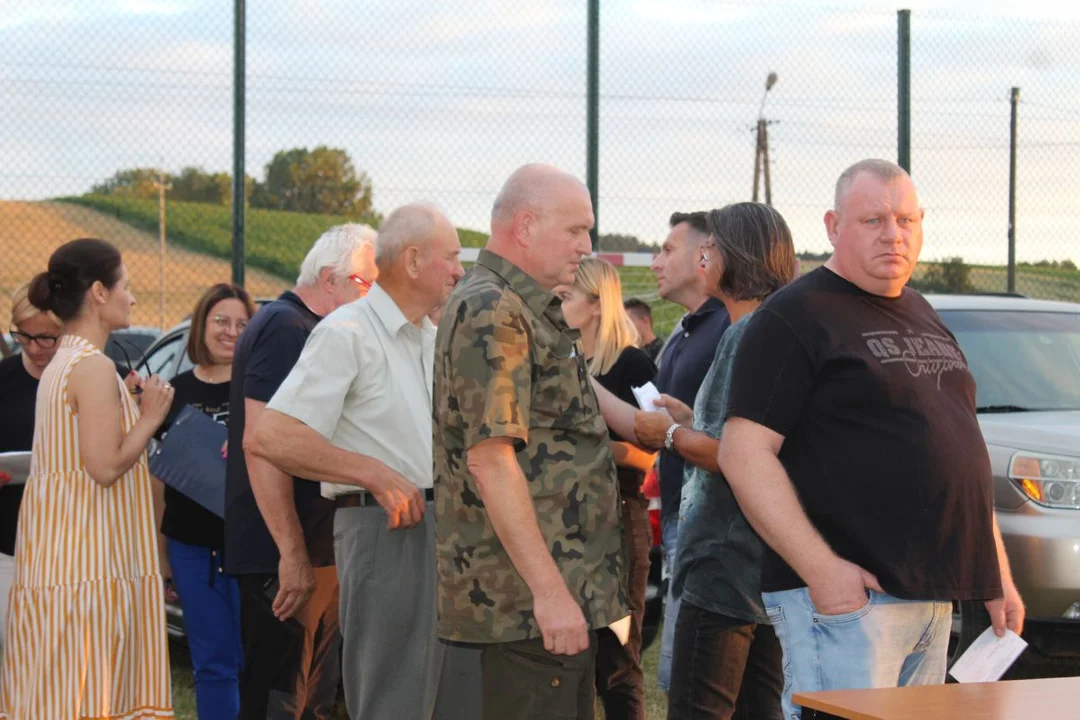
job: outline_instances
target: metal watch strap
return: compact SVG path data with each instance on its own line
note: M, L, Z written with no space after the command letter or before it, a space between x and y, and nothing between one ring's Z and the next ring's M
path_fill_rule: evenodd
M666 430L664 445L665 449L670 452L674 452L674 435L677 430L683 427L680 423L674 423Z

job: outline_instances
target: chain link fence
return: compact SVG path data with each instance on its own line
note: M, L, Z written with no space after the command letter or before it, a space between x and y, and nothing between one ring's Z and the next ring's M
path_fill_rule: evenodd
M586 151L586 3L546 0L509 11L494 0L459 3L306 3L278 0L248 6L246 124L247 196L246 283L255 296L273 296L290 284L307 247L326 227L350 219L375 223L398 204L421 199L438 203L461 228L464 244L482 245L493 198L509 171L527 161L547 161L584 175ZM0 150L0 318L5 329L10 292L43 268L51 251L66 239L103 236L123 248L138 298L134 322L167 328L185 316L206 286L230 279L233 5L184 0L107 0L90 4L44 0L6 6L0 28ZM829 250L821 220L840 170L861 157L897 157L897 12L878 8L823 8L771 2L643 1L602 4L600 34L599 222L601 251L656 252L672 212L709 208L753 197L757 155L759 199L769 199L789 220L805 270L814 267ZM1016 291L1026 295L1080 301L1075 199L1080 197L1080 13L1060 8L1058 20L1023 19L1021 7L1009 15L953 15L917 10L911 16L911 165L927 213L924 258L917 281L935 290L1005 292L1009 185L1010 89L1018 86ZM624 268L624 294L651 301L658 329L668 332L683 310L659 299L647 268ZM158 214L164 196L166 245L163 253ZM759 156L761 122L768 155Z

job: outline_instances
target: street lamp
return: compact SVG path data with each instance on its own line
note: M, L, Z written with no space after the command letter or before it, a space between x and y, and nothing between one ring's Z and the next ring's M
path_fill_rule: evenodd
M764 174L765 196L765 203L771 206L771 184L768 154L767 126L769 122L764 119L764 109L768 93L777 81L778 77L776 72L771 71L767 76L765 88L760 106L756 129L756 141L753 188L752 200L757 203L759 195L759 180L762 173Z

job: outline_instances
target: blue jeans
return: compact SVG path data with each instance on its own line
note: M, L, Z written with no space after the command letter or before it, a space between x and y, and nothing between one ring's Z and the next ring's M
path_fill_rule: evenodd
M218 572L218 565L209 548L189 545L168 537L167 545L173 580L184 614L184 623L194 672L197 713L200 720L235 720L239 711L239 677L242 666L242 650L239 585L236 579Z
M671 670L676 626L680 602L672 593L671 572L674 566L678 529L677 515L669 520L663 520L661 528L664 574L668 579L668 586L665 599L663 624L661 634L660 654L658 664L658 683L661 689L666 692L670 689Z
M782 647L784 682L782 701L785 717L794 720L801 718L801 708L793 704L792 693L831 690L877 688L944 683L947 666L947 652L952 620L951 602L903 600L870 590L867 603L857 610L840 615L821 615L816 612L806 588L792 590L762 594L767 613Z

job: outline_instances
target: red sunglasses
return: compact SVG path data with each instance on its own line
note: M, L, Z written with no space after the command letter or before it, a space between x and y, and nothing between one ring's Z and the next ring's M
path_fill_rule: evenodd
M372 283L364 278L357 274L350 274L349 279L362 287L366 291L370 290L372 286Z

